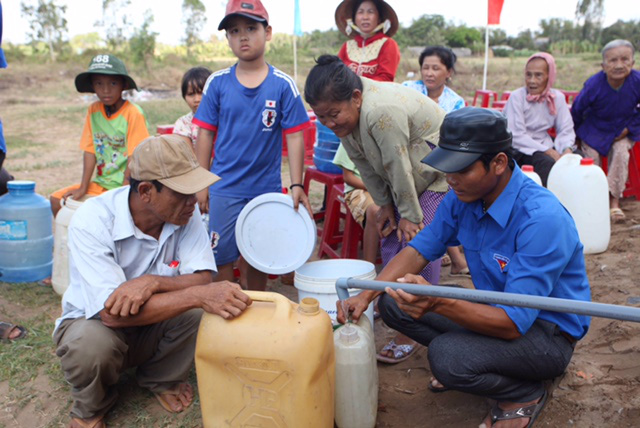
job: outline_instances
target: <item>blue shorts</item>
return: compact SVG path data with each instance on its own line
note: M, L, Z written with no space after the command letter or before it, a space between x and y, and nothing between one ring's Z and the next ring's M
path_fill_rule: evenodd
M242 198L226 197L218 195L210 195L209 204L209 228L212 238L212 247L215 257L217 265L223 265L235 262L239 258L240 254L237 246L235 234L235 228L238 217L241 211L253 198Z

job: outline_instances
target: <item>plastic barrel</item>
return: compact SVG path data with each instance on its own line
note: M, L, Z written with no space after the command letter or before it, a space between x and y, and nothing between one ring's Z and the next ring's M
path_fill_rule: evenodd
M332 174L342 174L343 172L341 168L333 163L331 159L326 159L320 158L314 154L313 159L314 164L319 171Z
M70 280L69 269L68 246L68 229L71 219L75 212L89 196L85 196L80 201L75 201L70 197L65 200L61 200L61 208L58 212L54 221L55 225L54 257L53 261L52 284L54 290L58 295L63 295L69 285Z
M337 150L337 146L335 149L325 148L316 147L315 152L314 151L315 156L319 158L324 159L331 161L333 161L335 154Z
M52 213L49 201L43 197L35 193L35 181L9 181L8 186L8 193L0 198L0 281L13 283L37 281L52 276L53 255Z
M323 125L318 121L316 122L317 134L317 141L321 141L340 142L340 138L336 136L334 132L327 127Z

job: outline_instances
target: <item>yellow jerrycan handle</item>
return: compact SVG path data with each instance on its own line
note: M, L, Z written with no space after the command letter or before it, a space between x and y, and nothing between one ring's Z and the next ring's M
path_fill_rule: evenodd
M270 302L275 304L276 308L275 315L274 317L281 318L288 318L292 309L292 302L287 298L279 293L271 292L254 291L248 290L243 290L243 292L249 296L253 301L266 302Z

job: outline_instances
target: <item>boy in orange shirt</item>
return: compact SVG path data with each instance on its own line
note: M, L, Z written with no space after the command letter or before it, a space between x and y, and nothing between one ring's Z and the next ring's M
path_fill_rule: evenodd
M113 55L101 54L93 58L87 71L76 76L75 83L78 92L94 92L99 99L89 107L80 144L83 154L83 171L81 183L58 190L50 196L51 205L54 217L60 208L60 200L69 197L79 201L85 195L95 196L128 183L128 158L139 143L149 136L145 115L140 107L122 98L122 90L137 89L136 83L128 74L124 63ZM94 170L98 171L92 181Z

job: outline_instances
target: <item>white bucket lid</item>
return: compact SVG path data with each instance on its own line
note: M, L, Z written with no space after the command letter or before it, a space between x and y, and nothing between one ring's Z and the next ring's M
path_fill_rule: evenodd
M293 208L293 201L291 197L280 193L267 193L255 198L244 207L238 218L235 229L237 246L244 259L252 266L262 272L270 274L284 274L294 271L305 263L311 256L315 246L317 233L315 223L303 205L299 205L298 213Z

